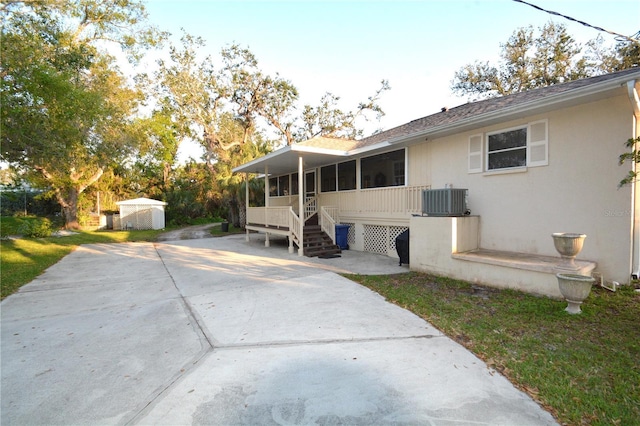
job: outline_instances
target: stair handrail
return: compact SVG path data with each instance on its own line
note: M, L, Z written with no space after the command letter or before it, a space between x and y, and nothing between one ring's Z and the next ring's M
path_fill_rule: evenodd
M294 243L298 245L298 247L302 247L302 240L303 236L300 233L300 218L293 209L290 205L290 211L289 218L290 216L289 225L289 229L292 235L292 239Z
M317 213L317 198L315 197L307 197L305 201L304 208L304 219L305 223L306 223L308 219Z
M335 226L338 219L337 215L338 211L337 207L322 206L320 210L319 217L319 223L323 232L325 232L332 240L335 245L336 242Z

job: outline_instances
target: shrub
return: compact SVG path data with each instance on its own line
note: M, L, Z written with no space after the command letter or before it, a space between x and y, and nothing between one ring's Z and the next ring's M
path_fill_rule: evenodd
M18 232L22 235L26 237L37 238L42 238L51 236L52 232L52 228L51 221L47 218L38 218L31 220L25 220L18 228Z

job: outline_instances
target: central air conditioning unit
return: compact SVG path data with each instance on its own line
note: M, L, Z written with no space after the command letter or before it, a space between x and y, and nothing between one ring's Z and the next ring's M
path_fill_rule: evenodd
M422 193L422 211L423 215L434 216L464 216L470 213L467 207L467 189L451 188L443 188L445 189L424 190Z

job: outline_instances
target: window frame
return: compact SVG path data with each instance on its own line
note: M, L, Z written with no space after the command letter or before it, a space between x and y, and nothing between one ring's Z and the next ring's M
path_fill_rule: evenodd
M407 186L407 173L408 169L407 148L403 147L404 148L395 149L367 156L362 157L359 159L360 167L359 174L361 190L386 188ZM388 177L380 171L375 175L371 174L377 171L375 170L370 171L364 168L362 162L365 160L390 154L393 153L401 153L398 159L391 159L391 165L389 169L385 171L391 175ZM403 174L399 174L395 168L398 164L403 164ZM402 179L402 183L395 184L400 176ZM382 175L383 179L377 180L380 178L376 175ZM383 180L385 183L380 184ZM368 181L369 185L365 186Z
M337 163L334 163L319 167L320 173L320 193L337 192L338 185L337 174ZM326 178L330 179L333 184L333 188L329 188L325 189L325 180ZM330 177L331 173L325 176L325 170L330 169L328 168L333 168L333 178Z
M529 152L529 125L526 124L522 126L518 126L491 132L487 132L485 136L484 163L486 168L486 172L493 172L517 169L527 167L529 160L528 156ZM489 139L491 136L503 134L520 130L525 130L524 141L524 145L508 148L489 151ZM495 168L490 168L490 156L493 154L508 152L512 152L515 151L524 151L525 157L524 165L518 165Z
M336 165L337 181L337 192L344 191L351 191L357 189L357 173L358 175L357 168L358 170L357 164L357 160L353 159L354 160L349 160L337 163ZM350 164L348 163L353 163L353 187L341 189L341 179L340 166Z
M530 167L549 166L549 120L545 118L520 125L489 132L472 134L468 136L468 150L467 165L469 174L474 174L481 173L485 175L525 171ZM526 149L525 154L525 165L499 168L489 169L489 136L504 133L519 129L526 129L526 145L523 147L518 147L504 150ZM490 153L501 152L497 150Z

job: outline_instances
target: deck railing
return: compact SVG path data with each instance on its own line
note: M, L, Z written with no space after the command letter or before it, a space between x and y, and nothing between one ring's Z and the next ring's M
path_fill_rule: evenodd
M290 219L290 213L292 210L291 206L284 206L280 207L247 207L247 223L267 227L284 228L288 228L291 226Z
M393 187L369 189L353 192L337 192L337 202L328 201L330 205L339 205L341 214L383 213L386 214L417 214L421 213L421 199L422 191L426 189L430 189L430 185L421 185L422 186Z
M317 198L313 197L308 197L305 202L304 207L304 219L305 223L311 217L315 214L317 213Z
M292 236L293 241L298 247L302 247L303 235L300 235L300 218L291 207L290 216L290 229Z
M320 208L319 217L319 223L322 229L332 240L335 244L336 240L335 229L335 225L338 221L338 208L331 206L324 206Z
M374 214L378 216L384 215L395 216L421 213L422 190L430 189L430 185L420 186L377 188L358 191L351 191L328 193L323 193L321 196L323 207L327 217L323 220L324 213L319 213L319 223L327 234L335 236L335 226L331 225L339 222L339 216ZM294 233L298 233L300 219L291 206L280 206L276 207L248 207L247 212L247 223L265 227L286 228ZM314 198L306 201L304 208L304 220L317 211L318 201ZM296 238L303 238L294 234Z
M247 224L267 228L272 228L280 230L285 230L289 232L294 243L300 247L302 236L299 231L300 227L300 219L291 206L282 206L278 207L247 207Z

